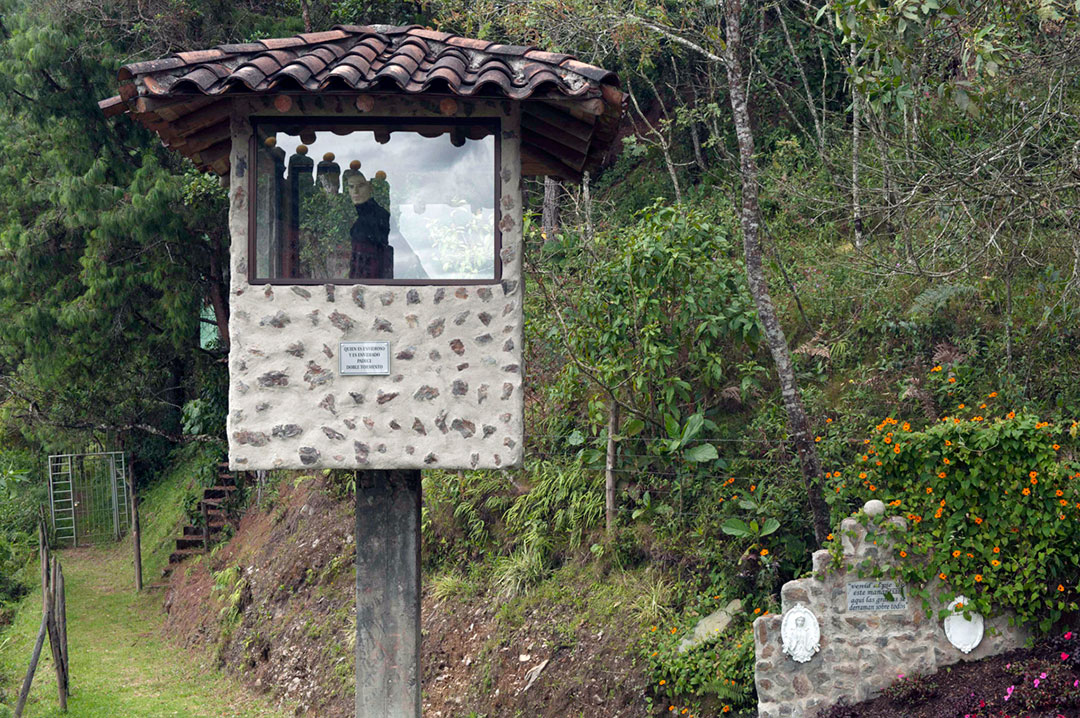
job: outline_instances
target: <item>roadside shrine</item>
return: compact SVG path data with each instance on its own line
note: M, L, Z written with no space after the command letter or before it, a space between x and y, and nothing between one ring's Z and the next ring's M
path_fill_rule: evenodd
M200 168L220 175L229 188L231 249L229 314L229 464L234 470L357 469L357 656L356 711L358 718L414 718L420 715L420 528L420 469L500 469L521 465L523 444L522 345L522 176L548 175L575 181L601 165L616 137L625 102L615 74L560 54L472 39L418 27L338 26L334 30L182 53L121 68L118 95L99 103L106 115L129 114Z

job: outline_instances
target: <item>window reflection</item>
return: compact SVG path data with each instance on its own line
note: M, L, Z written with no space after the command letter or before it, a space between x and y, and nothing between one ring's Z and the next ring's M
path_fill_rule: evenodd
M280 123L259 123L256 133L257 148L255 212L255 281L276 279L327 280L480 280L496 278L495 213L495 136L492 126L408 125L360 127L336 126L290 126Z

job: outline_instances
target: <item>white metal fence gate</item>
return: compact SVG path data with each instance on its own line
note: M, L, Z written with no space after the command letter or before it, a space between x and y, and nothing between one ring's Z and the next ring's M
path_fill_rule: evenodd
M53 531L59 545L78 546L109 539L118 540L130 529L129 495L126 480L126 463L124 452L101 452L95 453L50 455L49 460L49 496Z

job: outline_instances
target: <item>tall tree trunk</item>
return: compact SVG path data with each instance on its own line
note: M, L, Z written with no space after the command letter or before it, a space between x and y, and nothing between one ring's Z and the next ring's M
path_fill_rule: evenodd
M860 98L854 82L851 83L852 91L852 155L851 178L852 216L853 221L855 246L860 249L863 244L863 231L860 200L860 166L860 139L861 121ZM857 50L854 43L851 47L851 60L852 78L856 69L857 57Z
M311 33L313 29L310 12L310 9L308 0L301 0L301 5L302 19L306 33Z
M619 407L617 403L611 402L608 407L609 413L605 479L605 519L606 532L609 537L613 537L615 532L616 506L615 498L616 480L615 476L617 452L616 434L619 422Z
M754 157L754 139L747 103L745 80L741 63L742 41L740 19L743 0L726 0L725 9L727 50L726 65L729 84L729 95L739 148L742 189L741 223L744 235L744 249L748 284L756 305L758 316L779 376L783 400L788 417L789 431L798 455L818 541L824 543L829 532L829 513L823 497L821 464L809 432L809 423L800 397L790 352L768 289L767 281L763 270L760 237L760 216L756 161Z
M590 173L585 171L582 181L582 191L586 232L586 238L590 243L593 241L595 233L592 214L591 181Z
M210 253L210 265L209 269L210 279L208 288L210 301L215 317L221 342L221 347L225 352L229 351L231 344L229 329L229 310L227 298L228 288L227 280L222 270L224 262L227 262L227 249L219 238L215 250Z
M542 213L542 228L546 238L553 238L558 228L560 220L559 205L559 196L561 189L561 184L556 178L546 175L544 183L544 195Z

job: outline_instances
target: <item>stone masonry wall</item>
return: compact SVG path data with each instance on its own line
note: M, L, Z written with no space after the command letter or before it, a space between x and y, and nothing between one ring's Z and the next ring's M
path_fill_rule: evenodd
M231 264L230 323L229 462L234 469L349 468L353 469L502 468L521 464L523 433L522 359L521 204L519 113L513 103L495 100L460 101L461 116L502 118L500 181L501 195L502 281L488 285L444 286L333 285L301 286L248 285L248 177L255 163L248 157L252 115L285 116L301 112L300 101L290 112L278 113L269 100L237 100L233 112L230 193ZM390 341L390 376L340 376L337 344L342 341ZM438 101L382 96L371 116L440 117ZM306 114L360 115L351 102L309 104Z
M782 652L781 626L782 615L766 615L754 621L756 663L755 674L759 703L759 718L809 718L844 699L851 704L874 697L897 680L899 674L909 675L930 673L961 660L974 660L1022 647L1029 634L1021 628L1009 626L1006 615L985 620L985 635L977 648L965 655L948 641L940 620L923 612L921 600L909 597L906 610L848 610L847 582L864 581L854 573L831 568L833 560L828 550L819 550L813 554L814 576L785 583L781 592L783 613L799 603L806 606L817 618L821 631L820 650L808 663L798 663ZM853 566L866 559L876 562L891 553L867 538L867 529L855 518L847 518L840 524L845 566ZM895 516L888 521L905 521Z

